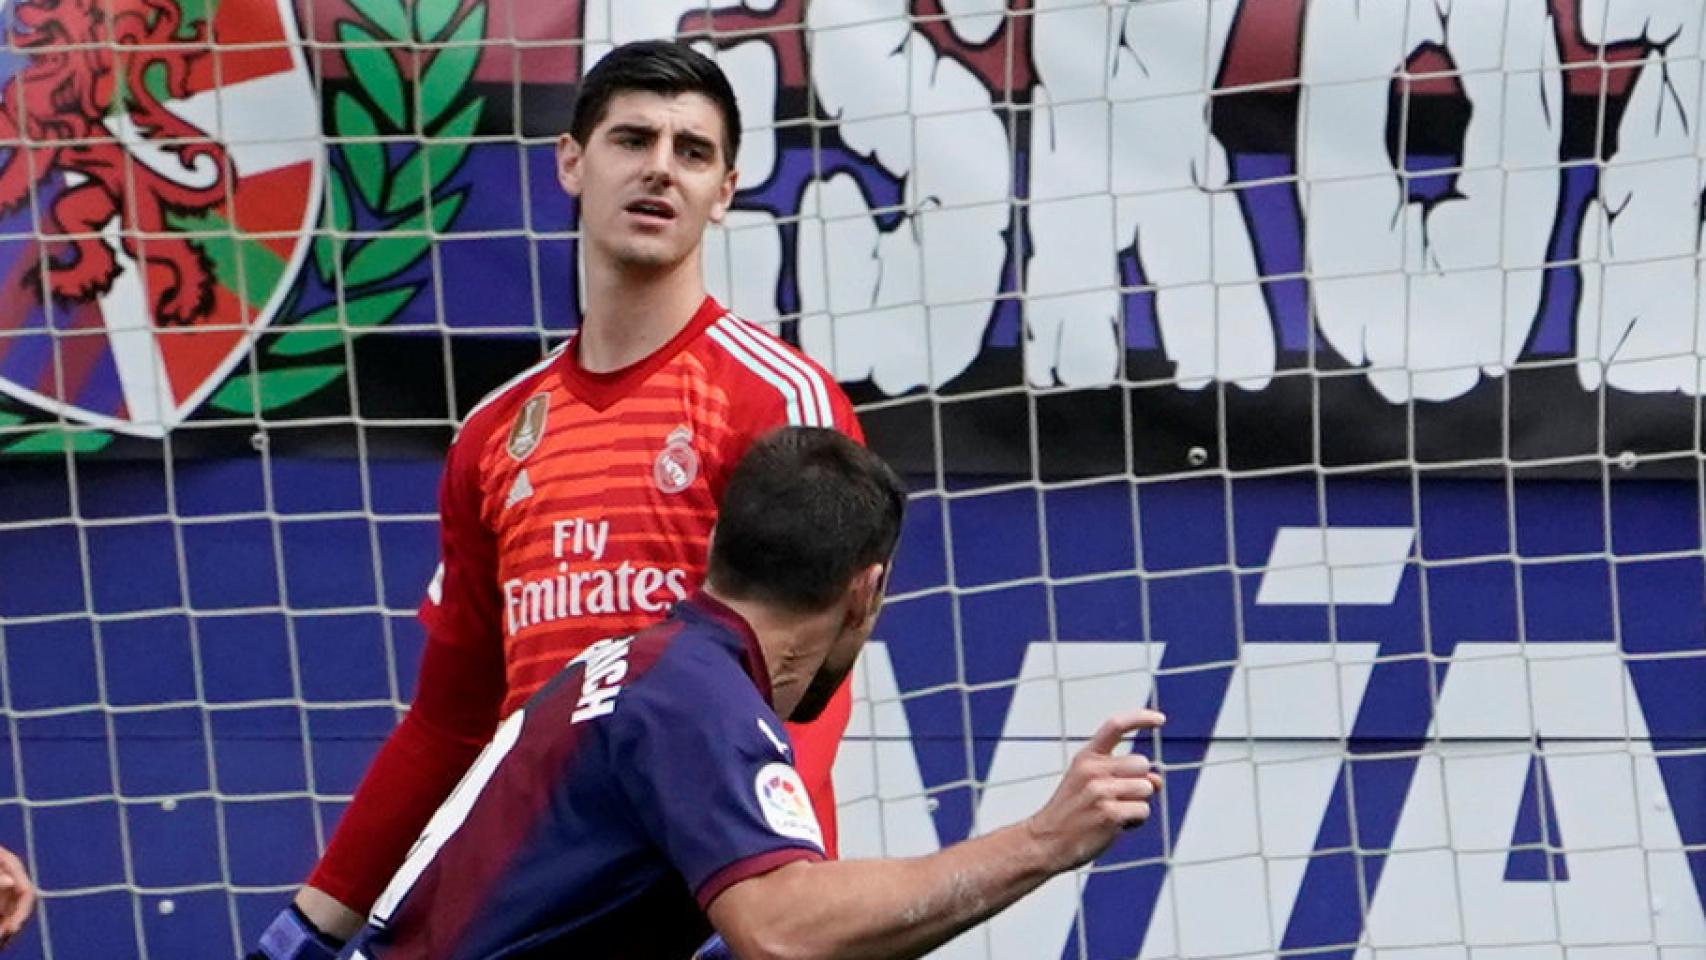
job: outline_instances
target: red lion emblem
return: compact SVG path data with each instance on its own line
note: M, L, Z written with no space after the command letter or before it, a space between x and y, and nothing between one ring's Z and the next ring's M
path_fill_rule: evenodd
M176 4L170 0L17 0L12 43L28 56L27 65L0 85L0 218L30 204L32 190L57 175L77 175L39 216L48 254L46 288L59 298L83 303L108 291L122 267L101 230L116 217L123 251L145 269L157 324L186 325L208 314L214 302L213 275L208 257L167 224L167 213L196 214L219 208L227 195L228 163L225 149L204 131L168 110L154 92L163 89L168 98L188 97L191 64L208 53L205 22L186 27ZM193 184L163 174L127 148L101 120L120 109L137 135L158 142L158 150L196 178ZM43 290L39 264L23 280L30 289Z

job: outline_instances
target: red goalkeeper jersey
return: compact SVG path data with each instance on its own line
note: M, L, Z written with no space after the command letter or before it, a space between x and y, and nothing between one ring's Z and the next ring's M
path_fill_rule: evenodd
M832 426L862 440L850 403L832 377L786 344L706 298L688 325L665 346L632 367L601 375L580 368L572 340L489 396L471 412L451 447L440 496L442 563L420 611L429 636L416 699L409 716L381 749L310 883L360 912L368 909L431 814L496 727L577 654L600 639L628 634L660 618L701 583L717 504L731 470L754 440L780 425ZM830 770L851 707L845 686L819 721L789 729L829 848L833 850L834 806Z

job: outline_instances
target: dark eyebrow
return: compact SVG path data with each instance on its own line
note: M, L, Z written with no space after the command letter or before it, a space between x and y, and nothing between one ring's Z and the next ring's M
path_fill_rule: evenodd
M613 124L608 128L605 135L609 137L628 136L636 136L648 141L655 140L660 134L659 127L641 122L622 122ZM714 158L719 155L719 148L716 140L691 130L684 130L676 133L676 140L680 143L707 151Z
M691 131L681 131L676 134L676 140L691 146L702 148L710 151L715 155L716 143L713 139Z
M639 123L619 123L611 126L606 135L616 135L627 134L648 137L656 137L659 129L650 125Z

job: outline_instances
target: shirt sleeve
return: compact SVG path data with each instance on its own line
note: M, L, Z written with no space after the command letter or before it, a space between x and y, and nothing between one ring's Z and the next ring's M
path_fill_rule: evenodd
M727 887L795 860L823 860L822 835L805 785L790 761L792 751L782 725L760 699L747 678L727 663L683 661L711 659L682 656L674 663L661 663L627 694L612 721L612 769L617 771L624 797L645 833L682 876L704 909Z
M501 650L501 601L497 584L497 549L494 535L483 521L479 469L480 434L465 429L451 448L440 493L441 561L418 613L430 635L454 644Z
M865 438L851 401L830 373L805 355L777 341L771 348L775 356L786 356L786 363L760 373L743 366L736 375L744 381L744 387L734 392L736 407L731 418L737 427L729 455L730 467L751 444L774 429L791 425L825 426L835 428L863 445Z
M865 445L865 436L850 399L835 381L829 380L828 389L835 428L860 444Z
M364 777L308 883L358 913L366 913L404 859L412 843L478 755L494 729L505 687L501 659L475 655L468 649L430 638L424 651L414 706L404 720L387 738Z
M452 447L440 493L442 563L419 613L428 633L412 709L377 754L308 883L358 912L366 912L402 861L416 836L471 764L497 725L506 685L494 574L495 545L479 517L480 506L475 442L465 432Z

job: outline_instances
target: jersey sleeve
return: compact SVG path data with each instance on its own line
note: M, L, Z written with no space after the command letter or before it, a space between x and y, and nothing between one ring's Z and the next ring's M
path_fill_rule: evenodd
M423 656L415 701L408 715L382 745L342 817L326 851L307 882L357 913L366 913L404 859L411 844L478 755L494 729L505 688L502 663L436 639L429 639Z
M496 647L501 651L501 600L497 585L497 549L495 537L482 520L482 497L479 479L480 435L472 424L460 434L451 449L440 493L441 561L419 610L419 617L430 635L452 643L483 648Z
M835 380L830 379L828 385L830 403L834 427L861 445L865 445L865 436L850 399Z
M744 321L728 321L737 324L742 338L734 341L738 348L730 375L739 381L733 418L738 427L736 443L740 453L765 434L784 425L831 427L864 444L864 436L850 400L832 375L811 358L759 328Z
M442 564L420 612L428 634L411 711L380 748L308 883L357 912L365 914L402 861L415 838L476 757L496 727L506 687L501 636L497 631L497 599L494 584L495 545L479 519L479 491L473 445L466 432L452 448L440 494Z
M726 663L660 664L618 709L611 726L612 768L617 771L624 798L647 836L679 872L703 909L729 886L796 860L823 860L822 836L806 787L790 761L792 749L780 724L745 677Z

